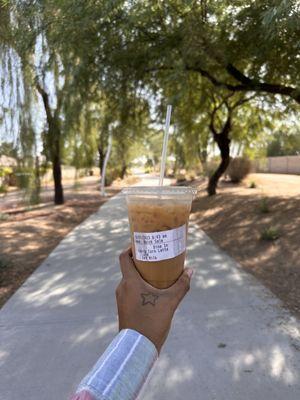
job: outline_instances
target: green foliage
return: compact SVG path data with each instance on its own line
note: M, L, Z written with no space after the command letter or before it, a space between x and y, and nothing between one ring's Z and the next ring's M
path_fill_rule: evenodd
M0 193L2 194L6 194L7 192L7 185L5 184L1 184L0 187Z
M280 236L280 232L278 228L274 226L270 226L272 227L267 227L262 230L261 235L261 239L267 241L273 241L277 240Z
M10 167L6 167L0 166L0 178L4 178L5 181L5 178L9 176L9 175L13 173L13 169Z
M8 186L9 186L13 183L13 179L14 175L13 174L13 169L10 167L6 167L0 166L0 193L6 193L7 191Z
M256 182L255 181L251 181L249 187L250 188L256 188L257 186Z
M4 142L0 144L0 155L5 155L9 157L11 157L17 159L18 157L18 151L17 149L12 142Z
M300 133L292 134L285 134L281 132L276 132L273 136L270 142L267 147L267 156L271 157L274 156L279 156L296 155L300 154Z
M26 189L29 187L33 177L34 173L33 168L31 167L16 167L14 173L16 177L16 183L18 188L22 189Z
M261 199L259 205L259 211L264 214L271 212L270 211L270 207L268 202L268 198L265 197Z
M91 168L97 161L101 166L107 146L109 133L113 134L113 150L109 166L110 175L123 175L133 159L143 154L157 165L160 159L162 136L156 125L163 122L166 103L174 105L172 120L178 127L170 137L170 152L176 156L173 170L204 168L208 174L212 173L207 158L213 139L209 128L213 107L231 93L230 102L243 101L242 106L233 112L230 139L241 148L241 153L251 158L263 153L267 136L274 132L276 121L287 118L295 112L295 101L300 102L299 86L300 76L299 39L299 8L297 0L239 1L235 4L218 0L214 2L177 0L164 1L148 0L146 8L144 2L122 0L98 2L61 0L63 1L6 2L0 15L1 53L3 64L9 66L5 78L11 82L10 101L18 111L9 109L6 115L17 120L20 157L27 160L36 152L36 135L34 125L38 98L43 98L37 90L37 83L42 84L50 99L50 117L42 136L43 152L49 162L58 155L77 168ZM215 124L219 129L227 116L226 107L220 107ZM297 152L297 144L293 143L275 150ZM13 88L23 86L25 94L14 94ZM42 57L34 63L37 46L41 49ZM254 100L243 102L254 92L259 93ZM31 182L23 182L23 186L28 187ZM155 130L151 124L154 119L156 123ZM1 85L2 98L5 85ZM277 91L281 98L273 96ZM12 84L15 76L19 81Z
M248 158L238 157L236 158L231 159L229 166L227 169L226 173L230 178L232 182L237 183L241 182L250 172L251 170L251 162Z
M116 179L121 177L121 169L119 168L107 168L106 174L105 183L106 186L110 186Z

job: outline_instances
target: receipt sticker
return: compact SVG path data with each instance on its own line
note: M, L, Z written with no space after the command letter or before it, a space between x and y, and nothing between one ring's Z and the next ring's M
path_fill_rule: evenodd
M142 261L147 261L151 262L174 258L185 251L186 247L186 224L181 226L181 227L164 231L158 232L143 233L141 232L134 232L134 240L136 259Z

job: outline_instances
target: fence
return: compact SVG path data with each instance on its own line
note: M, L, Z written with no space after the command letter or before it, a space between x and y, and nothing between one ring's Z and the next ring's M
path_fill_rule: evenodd
M295 156L287 156L269 157L263 160L254 160L254 170L257 172L275 173L290 174L300 174L300 154Z

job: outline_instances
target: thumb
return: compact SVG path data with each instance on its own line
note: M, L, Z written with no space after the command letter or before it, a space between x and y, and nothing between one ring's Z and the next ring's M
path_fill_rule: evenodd
M180 302L189 290L190 288L190 281L194 271L193 270L192 268L185 268L182 274L172 287L173 290L176 294L179 301L178 303Z
M119 259L121 271L123 278L124 278L136 277L140 275L136 269L132 256L133 256L132 251L133 250L129 247L120 254Z

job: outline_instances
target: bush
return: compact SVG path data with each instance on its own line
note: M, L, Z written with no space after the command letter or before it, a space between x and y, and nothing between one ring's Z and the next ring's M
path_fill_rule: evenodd
M105 186L110 186L114 180L115 181L118 178L120 177L120 170L119 170L116 168L107 168L106 173L105 182Z
M240 182L250 173L251 169L251 163L249 159L241 157L239 157L231 159L229 166L227 169L226 173L230 178L231 181L235 183L239 183Z
M187 173L186 178L187 176L187 180L192 181L194 181L196 179L197 175L196 171L192 170L191 170Z
M251 181L250 186L249 184L249 188L256 188L257 186L255 182L256 181Z
M179 173L178 172L175 176L176 180L177 183L184 182L186 181L186 177L185 174Z
M6 193L7 189L7 186L9 186L11 182L10 182L12 178L13 174L13 171L11 167L8 167L0 166L0 193Z
M261 238L262 240L271 241L277 240L280 236L280 232L279 232L278 228L277 228L273 226L273 227L264 228L262 232L261 233Z
M5 184L1 184L0 187L0 194L4 194L7 193L7 185Z

